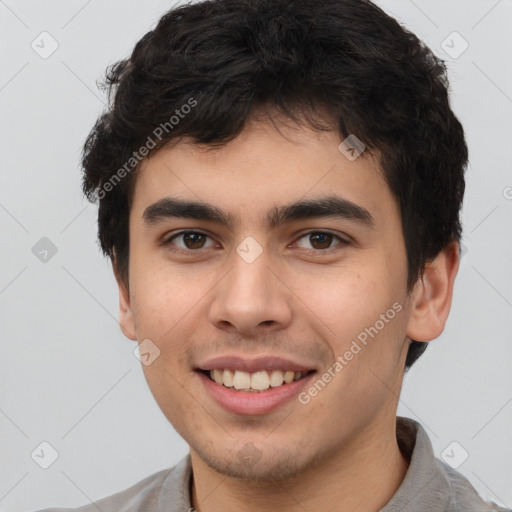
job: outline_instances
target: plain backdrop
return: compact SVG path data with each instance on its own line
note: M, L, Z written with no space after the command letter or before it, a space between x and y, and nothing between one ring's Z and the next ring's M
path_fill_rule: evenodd
M78 161L82 144L106 100L96 85L107 65L127 56L135 44L174 3L170 1L70 0L64 1L0 0L0 136L1 152L0 219L1 234L0 305L2 341L0 347L0 511L26 511L51 506L79 506L125 488L156 471L173 465L187 453L187 446L164 417L153 400L133 351L137 344L123 337L118 324L118 293L109 262L101 256L96 240L96 208L81 197ZM448 64L453 108L465 128L470 154L464 212L464 254L456 283L452 312L443 336L433 342L405 379L398 412L424 424L439 458L446 449L462 463L458 468L485 497L512 508L512 208L511 136L512 94L512 3L508 0L451 1L441 0L381 0L378 4L424 40ZM42 468L36 454L54 455L59 454L47 470ZM49 251L44 262L38 254L42 246Z

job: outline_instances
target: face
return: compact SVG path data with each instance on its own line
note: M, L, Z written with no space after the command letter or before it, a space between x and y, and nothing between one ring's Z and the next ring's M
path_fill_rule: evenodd
M161 410L191 448L191 453L222 474L263 480L294 475L393 427L408 343L407 332L411 309L406 287L407 263L398 205L385 182L377 161L366 152L352 162L338 149L341 139L334 131L319 133L306 128L280 126L279 131L270 123L252 120L235 140L218 149L204 149L184 140L158 152L145 161L138 173L130 217L129 295L123 290L121 324L126 335L145 344L145 377Z

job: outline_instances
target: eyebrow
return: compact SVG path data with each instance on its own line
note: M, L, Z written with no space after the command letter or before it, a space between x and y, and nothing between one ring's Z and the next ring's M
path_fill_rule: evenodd
M298 201L290 204L273 207L267 214L267 223L269 228L273 229L283 224L299 220L304 220L323 217L335 217L356 222L367 227L373 228L375 224L374 219L368 210L342 197L332 195L323 197ZM143 212L143 223L148 226L152 226L171 218L177 218L190 219L214 222L225 226L230 229L240 222L240 218L213 205L204 202L192 201L171 197L165 197L150 205Z

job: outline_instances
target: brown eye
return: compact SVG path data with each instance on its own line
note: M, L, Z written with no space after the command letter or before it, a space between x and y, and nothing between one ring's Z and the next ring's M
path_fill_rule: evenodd
M211 247L214 243L210 236L204 233L191 231L182 231L170 237L162 243L164 245L173 248L172 246L178 250L186 251L187 250L191 251ZM208 242L211 245L207 245Z
M338 245L343 246L350 243L339 236L329 232L319 231L312 231L301 236L295 244L303 249L310 251L315 251L319 253L326 252L332 249L336 249ZM335 243L336 239L338 243Z
M189 249L197 249L202 248L205 242L205 236L199 233L191 232L193 233L186 233L182 235L185 246Z
M310 239L310 242L315 249L325 249L329 248L333 239L333 235L326 233L313 233L309 235Z

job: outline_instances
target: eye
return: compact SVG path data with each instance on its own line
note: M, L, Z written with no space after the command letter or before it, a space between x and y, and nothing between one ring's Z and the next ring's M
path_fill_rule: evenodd
M203 249L211 246L205 245L207 239L212 239L206 234L201 232L193 231L182 231L169 237L163 241L163 245L174 245L180 250L188 251L192 250ZM174 240L177 240L181 243L175 243Z
M304 234L293 244L303 249L307 252L316 253L324 253L332 250L336 250L338 246L342 246L350 243L338 235L324 231L311 231ZM205 233L197 231L181 231L170 236L162 241L162 245L168 246L173 250L185 252L191 252L212 247L216 245L212 238ZM337 239L338 243L333 245Z
M330 249L335 249L339 245L345 245L349 242L339 236L329 232L321 231L312 231L301 236L295 244L300 247L311 251L311 245L314 252L326 251ZM340 242L333 247L332 248L332 242L336 239ZM307 242L301 242L301 240L305 240ZM310 243L310 247L306 245Z

